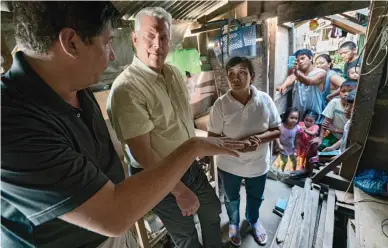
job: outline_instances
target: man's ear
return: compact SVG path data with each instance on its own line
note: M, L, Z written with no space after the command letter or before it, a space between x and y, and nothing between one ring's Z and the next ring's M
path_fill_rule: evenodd
M137 35L135 31L133 31L132 34L132 41L134 46L136 46L137 45L138 39Z
M76 59L78 58L80 46L83 42L81 39L73 29L69 28L65 28L60 31L59 36L59 40L62 48L65 53L70 56Z

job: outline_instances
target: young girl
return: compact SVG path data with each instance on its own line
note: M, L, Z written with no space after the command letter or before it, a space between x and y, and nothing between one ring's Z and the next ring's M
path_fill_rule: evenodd
M280 138L276 139L278 146L280 150L280 153L277 160L277 165L283 172L289 160L292 165L292 169L294 170L296 169L295 146L295 141L299 127L297 124L299 119L299 113L298 109L292 107L287 109L285 113L281 115L282 121L280 128L281 133Z
M304 121L298 124L300 128L298 131L297 140L297 170L300 170L304 168L306 164L307 156L308 151L310 146L310 141L315 138L318 133L319 127L319 126L315 124L315 123L319 116L319 114L312 110L307 110L303 118Z

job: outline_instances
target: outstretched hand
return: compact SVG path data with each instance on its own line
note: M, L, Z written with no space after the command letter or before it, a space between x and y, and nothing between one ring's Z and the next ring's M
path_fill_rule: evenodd
M220 137L206 137L208 138L206 138L196 137L191 139L195 141L195 147L197 148L199 152L198 156L201 157L207 156L222 155L228 155L236 157L239 157L238 151L244 148L244 144L242 141L234 140L230 138Z

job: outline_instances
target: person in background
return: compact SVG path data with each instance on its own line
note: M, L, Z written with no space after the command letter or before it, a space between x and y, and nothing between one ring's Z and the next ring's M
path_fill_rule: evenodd
M348 80L347 80L348 82L353 84L355 88L356 86L357 88L358 80L360 76L361 71L359 66L355 66L357 67L352 67L348 69L348 74L347 76ZM327 98L329 101L334 98L340 95L340 89L337 89L336 91L330 94Z
M325 54L320 54L316 59L316 64L315 62L316 67L322 69L326 71L325 83L325 87L323 95L324 101L326 101L327 97L332 93L336 92L336 91L341 85L341 84L346 80L333 70L333 66L332 61L329 55Z
M280 137L276 140L279 150L280 150L278 158L276 160L276 167L277 167L284 171L286 165L290 161L292 165L292 169L295 170L296 168L296 160L295 153L296 149L295 142L297 134L300 128L297 124L299 119L299 112L297 108L289 107L285 113L281 115L281 119L282 123L279 127L281 133Z
M115 56L112 46L114 31L121 16L111 2L20 1L13 2L15 37L20 51L16 52L12 66L8 72L1 77L1 144L1 248L38 247L73 248L134 248L139 247L130 230L133 224L168 194L197 156L224 154L238 155L226 148L237 141L193 138L185 142L152 169L131 178L125 179L123 167L114 147L97 101L88 87L98 82L100 77Z
M161 7L149 7L141 10L135 15L135 29L131 36L136 49L136 53L131 64L117 77L112 86L107 107L109 117L119 139L122 143L127 144L133 157L143 168L136 171L151 170L178 147L196 135L189 101L190 97L185 81L177 68L165 62L169 49L171 38L172 16ZM220 219L221 207L219 199L198 162L194 161L192 165L167 196L154 207L153 211L159 216L177 247L182 248L201 247L194 221L193 215L197 213L200 222L204 247L213 248L221 247L222 243L221 238ZM148 180L143 183L148 185Z
M303 118L303 122L299 122L298 126L300 127L296 138L297 142L296 152L297 158L297 170L304 170L307 163L307 159L310 146L310 142L317 136L319 130L319 126L315 124L316 120L319 118L319 114L312 110L307 110Z
M350 67L348 70L348 74L347 76L349 80L352 80L356 82L354 83L357 83L359 78L360 78L361 68L358 66L353 66L355 67Z
M313 110L318 113L322 113L325 105L323 94L324 94L325 86L326 71L322 69L313 67L313 55L311 51L307 49L302 49L295 52L293 56L296 56L296 64L293 70L293 74L289 75L282 85L277 89L283 94L288 90L286 89L294 84L295 92L293 103L293 107L297 108L300 112L300 119L308 109ZM321 123L320 117L317 121L317 123Z
M339 49L339 53L341 57L345 63L343 72L345 77L347 78L348 74L348 70L353 67L360 66L362 61L360 57L359 55L358 57L356 45L355 43L351 41L347 41L342 44Z
M239 229L240 221L240 189L242 180L245 179L245 184L247 196L247 200L246 217L253 229L254 238L259 244L264 245L268 239L266 232L259 220L259 209L263 199L263 195L268 171L270 167L271 157L269 143L280 136L279 126L281 122L277 109L273 101L269 95L256 89L252 84L255 76L253 64L249 59L242 57L233 57L226 65L226 70L229 88L226 94L217 99L211 110L208 127L208 135L217 137L224 136L236 140L241 140L247 145L240 155L240 159L231 159L226 156L215 156L215 162L219 170L219 175L222 181L225 195L225 204L229 219L229 238L233 245L238 246L241 244L241 237Z
M337 141L341 139L347 118L344 113L345 108L346 104L346 98L349 92L350 92L355 88L353 83L346 81L341 85L340 92L340 98L333 99L328 105L325 109L322 114L325 118L323 122L319 137L318 137L311 141L311 143L318 146L318 150L321 151L328 147L332 147Z

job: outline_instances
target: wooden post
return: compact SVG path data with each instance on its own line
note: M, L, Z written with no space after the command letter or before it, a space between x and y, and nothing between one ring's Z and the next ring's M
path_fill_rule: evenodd
M369 132L375 108L376 101L379 88L384 72L386 69L386 63L381 63L382 59L387 59L386 54L387 50L382 49L377 55L373 63L367 63L368 57L371 54L368 62L370 62L375 55L377 50L373 47L375 42L380 43L377 39L382 31L382 22L384 19L378 17L384 12L386 1L373 1L371 5L370 19L367 31L366 47L362 56L363 59L361 69L361 75L358 82L357 93L354 105L355 110L352 117L350 130L348 136L348 145L355 143L365 146ZM351 180L356 171L362 152L358 151L346 161L343 164L340 171L340 175L346 179ZM380 24L376 28L376 23ZM379 48L379 45L375 47Z
M143 218L142 218L138 220L135 225L136 225L136 228L138 236L139 246L142 248L149 248L151 247L148 239L147 231L145 227L144 220Z
M359 150L360 150L361 146L357 143L354 143L348 148L340 155L332 161L327 165L321 169L318 173L314 175L312 179L314 183L316 183L320 181L323 177L337 166L339 165L348 159Z
M277 17L265 20L268 27L268 80L268 93L274 100L275 92L275 74L274 76L275 68L275 62L276 58L275 54L276 50L276 44L277 22Z

